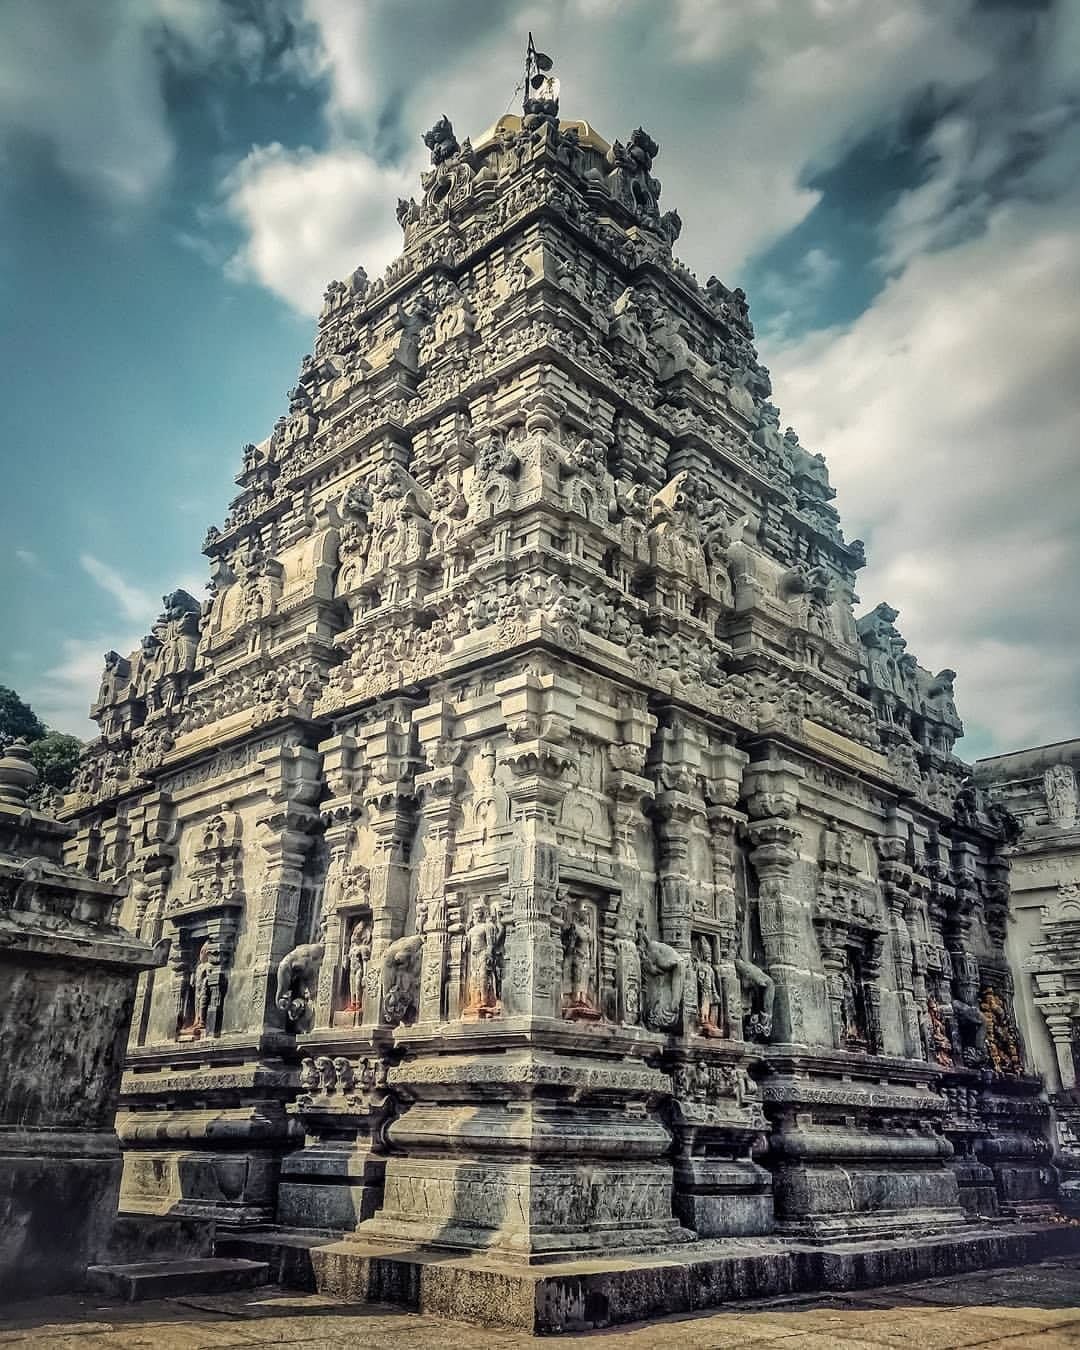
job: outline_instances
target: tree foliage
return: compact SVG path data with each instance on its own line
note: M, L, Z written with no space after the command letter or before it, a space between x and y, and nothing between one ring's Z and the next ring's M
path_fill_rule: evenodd
M48 728L25 701L12 689L0 685L0 750L13 741L21 739L29 744L31 760L40 774L35 797L43 800L69 787L83 746L78 737Z
M82 749L82 743L73 735L50 729L30 746L30 757L40 775L39 790L47 787L55 791L63 791L69 787Z
M17 739L23 739L30 743L45 736L47 728L30 706L12 689L0 685L0 744L5 744Z

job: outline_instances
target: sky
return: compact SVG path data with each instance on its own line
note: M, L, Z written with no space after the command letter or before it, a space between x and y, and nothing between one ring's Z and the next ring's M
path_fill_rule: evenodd
M827 458L846 535L865 539L869 561L857 584L863 610L887 599L914 655L929 669L955 668L966 759L1080 734L1080 4L1073 0L445 0L5 0L0 10L0 537L0 682L16 688L49 724L84 737L105 650L134 648L170 589L204 590L203 532L223 518L244 443L267 435L307 350L325 283L362 265L374 276L401 248L393 204L414 192L426 155L419 136L445 111L460 136L481 132L512 106L528 29L557 63L564 117L585 119L609 140L643 124L662 147L654 169L685 226L676 251L702 280L712 273L745 288L783 421Z

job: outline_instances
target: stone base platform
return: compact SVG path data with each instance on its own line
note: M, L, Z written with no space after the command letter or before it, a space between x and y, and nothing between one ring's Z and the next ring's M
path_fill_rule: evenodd
M392 1303L425 1314L540 1334L594 1329L673 1314L703 1311L739 1300L860 1289L1080 1254L1080 1224L1061 1222L1050 1224L1003 1223L884 1241L870 1240L821 1247L779 1238L704 1241L670 1254L525 1266L372 1242L276 1230L219 1233L216 1254L268 1262L271 1280L348 1301Z

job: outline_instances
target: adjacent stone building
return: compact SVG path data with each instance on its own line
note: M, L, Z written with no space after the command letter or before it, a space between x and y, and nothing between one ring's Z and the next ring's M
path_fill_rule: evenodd
M480 137L460 140L445 116L423 137L432 155L418 199L399 202L403 254L373 281L361 269L328 287L313 350L270 437L246 447L229 516L207 534L208 599L175 592L136 653L110 654L93 714L100 727L67 808L79 831L71 856L101 879L135 874L125 919L150 941L171 938L170 964L141 981L123 1088L124 1208L363 1233L528 1261L687 1244L698 1237L775 1232L823 1240L951 1227L976 1214L1040 1213L1052 1200L1044 1106L1016 1034L1005 944L1011 818L973 786L953 744L961 732L950 671L926 672L908 652L886 604L854 619L862 545L842 535L824 460L782 429L742 291L695 278L673 255L681 218L660 203L656 144L643 129L610 143L584 122L560 121L553 86L538 77L538 93Z
M1044 1077L1050 1094L1057 1164L1061 1173L1061 1198L1071 1210L1080 1210L1080 887L1080 795L1076 776L1080 765L1080 739L988 758L976 764L976 780L1021 821L1022 833L1015 847L1012 868L1012 902L1007 947L1018 984L1016 1012L1032 1063Z
M158 955L115 924L124 889L88 877L62 863L63 846L73 830L27 802L38 777L25 744L16 742L0 752L0 1054L0 1303L74 1288L80 1284L88 1265L104 1256L111 1238L121 1180L121 1156L114 1123L137 977L157 964Z

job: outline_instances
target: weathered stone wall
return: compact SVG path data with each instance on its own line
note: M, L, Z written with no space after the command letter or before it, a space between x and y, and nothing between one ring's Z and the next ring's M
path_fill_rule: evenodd
M27 806L27 795L37 776L25 746L18 742L0 756L0 988L5 996L0 1001L0 1301L78 1287L87 1266L103 1255L116 1213L121 1171L119 1143L113 1127L138 975L158 961L149 948L115 925L112 916L122 897L119 888L96 882L61 865L61 848L73 829Z
M1056 1161L1061 1173L1061 1194L1072 1210L1080 1209L1080 913L1080 791L1077 784L1080 742L1076 740L984 759L975 766L978 781L1020 820L1023 831L1014 848L1008 950L1016 981L1018 1019L1033 1066L1044 1076L1051 1097Z

